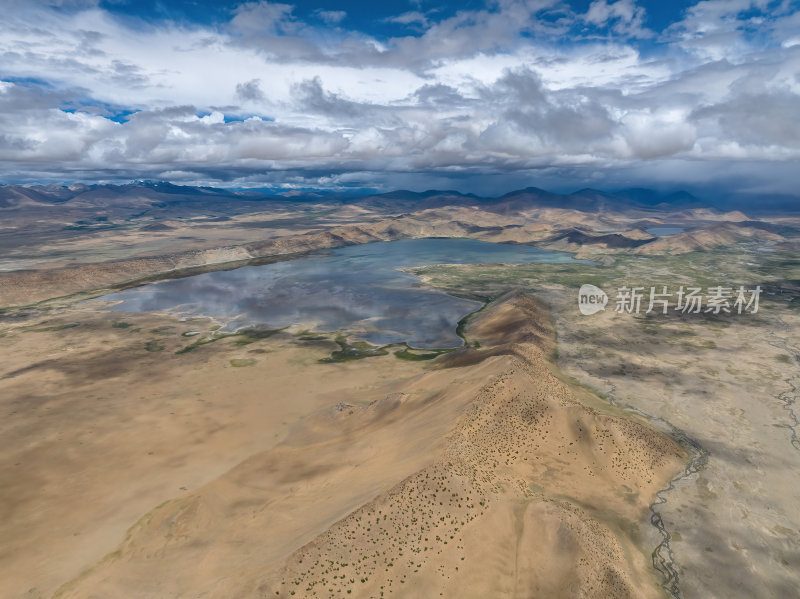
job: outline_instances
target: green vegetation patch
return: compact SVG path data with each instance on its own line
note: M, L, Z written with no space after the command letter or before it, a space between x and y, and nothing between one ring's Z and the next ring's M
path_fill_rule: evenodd
M269 338L282 331L282 328L274 329L263 327L249 327L238 331L232 336L236 336L234 343L238 346L245 346L260 340Z
M361 359L375 356L386 355L389 353L386 348L388 346L377 347L363 341L359 341L349 342L344 335L338 335L335 341L339 345L340 349L332 352L330 357L318 360L323 363L343 362Z
M424 279L430 285L454 296L477 299L497 297L514 288L537 292L545 285L555 284L576 290L583 284L593 284L607 292L612 303L618 288L625 286L655 287L658 291L665 285L673 295L680 286L698 287L704 290L718 285L735 288L742 285L749 289L759 284L762 288L761 303L765 312L775 306L796 310L800 309L800 261L795 254L788 252L765 253L757 251L758 244L737 244L729 247L671 255L666 253L643 256L632 254L612 253L595 255L593 264L577 263L530 263L524 264L432 265L404 270ZM693 327L699 324L712 328L728 326L725 315L703 313L691 315ZM671 312L668 319L657 313L643 320L650 330L669 322L674 322L690 316ZM760 320L753 318L736 319L737 324L747 326L761 326ZM460 322L456 332L463 340L469 315Z
M313 333L308 330L304 330L294 334L295 338L300 341L319 341L328 340L328 335L324 334Z
M459 320L455 331L457 336L463 340L465 346L471 346L476 348L480 348L480 344L477 340L470 342L466 336L466 328L469 321L471 319L477 314L483 311L494 299L490 297L483 298L484 304L478 309L466 315Z
M165 346L161 345L158 341L154 340L150 340L146 342L145 347L146 351L151 352L159 352L164 350Z
M114 328L124 329L132 327L132 323L126 321L120 320L112 320L111 325Z
M413 348L404 343L404 348L398 351L394 352L395 356L400 359L412 361L425 361L434 359L443 354L449 353L455 350L449 348L435 349L423 349Z
M107 222L107 217L96 217L95 222L82 220L63 226L63 230L72 231L103 231L130 227L130 225L119 223Z
M160 335L167 335L173 333L176 327L172 326L160 326L150 330L150 333Z
M69 323L50 326L37 329L29 329L33 332L46 332L59 331L74 328L80 326L80 323L74 322Z
M229 361L232 367L247 367L255 365L257 362L257 360L250 358L234 358Z
M231 335L221 335L223 336L208 337L204 337L199 339L193 343L189 345L182 348L175 352L177 354L184 354L190 352L199 347L205 345L218 341Z
M271 329L263 327L250 327L231 333L220 333L215 329L209 337L203 337L175 352L177 354L182 354L190 352L199 347L205 345L227 338L234 338L233 344L238 347L242 347L253 343L260 340L268 338L282 331L284 329ZM201 333L192 331L187 333L183 333L183 336L194 336Z

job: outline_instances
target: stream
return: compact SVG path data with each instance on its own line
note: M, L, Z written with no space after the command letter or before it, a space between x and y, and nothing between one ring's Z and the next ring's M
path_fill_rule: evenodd
M670 480L668 486L656 492L656 499L649 507L651 524L658 532L662 540L653 550L651 555L653 568L660 573L663 579L661 586L673 599L682 599L680 580L670 542L672 537L665 524L661 515L661 511L667 503L667 494L675 489L676 484L700 472L708 461L709 453L700 443L681 430L662 418L654 416L634 406L618 403L615 395L616 387L610 380L590 372L581 359L574 359L575 364L588 376L602 381L608 388L604 396L611 405L640 415L653 424L659 430L666 433L691 456L682 472Z
M800 441L797 430L799 424L798 417L794 410L794 406L800 394L800 389L795 383L796 376L789 376L783 380L791 389L779 393L777 398L782 404L783 409L787 411L792 424L787 425L791 433L790 440L793 447L800 451ZM789 353L792 357L796 365L800 365L800 350L790 345L786 338L778 336L775 331L770 329L768 332L770 337L773 341L768 342L771 346ZM775 316L775 320L783 331L790 332L790 328L779 316Z

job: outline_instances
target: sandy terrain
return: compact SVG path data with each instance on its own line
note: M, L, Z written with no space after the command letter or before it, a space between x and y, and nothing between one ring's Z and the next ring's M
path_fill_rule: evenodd
M155 506L218 477L253 454L275 446L283 440L299 419L322 408L329 408L359 389L375 389L419 373L420 366L402 360L374 358L368 370L355 363L329 365L315 363L331 351L323 345L304 347L279 337L237 347L233 337L177 356L174 352L197 339L180 336L182 332L207 330L212 323L202 320L187 322L151 315L123 315L78 308L40 322L31 320L3 327L3 359L0 389L3 417L0 437L2 460L0 498L3 545L0 554L0 596L15 597L35 588L29 596L49 596L61 584L113 549L136 520ZM230 360L238 360L253 361L250 367L233 367Z
M721 249L643 258L619 253L595 255L599 265L437 266L412 269L432 285L451 290L468 290L477 295L494 295L513 285L526 289L551 306L555 315L560 368L600 394L609 402L640 414L682 444L690 456L686 471L658 496L665 502L654 507L653 523L640 521L642 545L656 549L655 562L672 597L790 597L800 588L800 521L798 512L800 485L795 474L800 466L797 401L800 384L800 271L796 253L787 248L797 243L796 235L777 247L742 241ZM667 285L673 293L678 285L752 285L761 284L763 291L758 314L705 315L656 312L648 316L614 313L614 290L624 285ZM584 282L599 285L612 296L606 311L588 317L578 313L577 290Z
M467 332L484 347L451 354L434 370L389 356L331 365L315 362L331 350L329 342L303 343L283 334L238 347L234 336L180 355L173 353L193 341L181 332L209 330L210 321L181 322L155 315L110 315L86 304L37 322L25 319L3 327L6 354L0 386L4 412L2 490L4 550L0 557L2 596L63 597L275 596L328 596L327 587L357 596L403 595L526 596L537 591L550 596L658 596L658 582L635 532L655 492L680 469L686 456L665 436L616 412L582 389L566 384L548 359L553 341L545 313L524 296L513 296L478 317Z
M800 587L800 481L796 475L800 465L800 444L797 440L797 420L788 409L796 401L800 380L800 348L797 344L800 314L773 301L758 314L707 323L689 316L682 319L637 318L606 314L582 320L571 311L572 293L560 305L558 324L562 366L579 380L611 395L618 405L635 407L681 430L699 445L703 466L699 473L678 481L659 510L672 537L670 543L683 597L794 597Z
M451 197L392 212L394 197L361 206L340 206L336 213L308 205L220 214L201 207L183 218L180 207L164 209L171 218L119 217L113 228L97 223L63 231L59 222L35 221L37 207L23 214L41 235L29 235L9 224L0 233L0 246L12 248L0 266L0 295L0 597L255 597L259 596L642 597L672 597L784 597L800 587L800 538L796 401L800 381L799 312L784 298L770 299L760 315L738 320L625 317L608 312L587 319L577 316L574 294L579 284L763 282L776 292L797 287L798 219L751 222L746 215L701 209L617 211L569 210L514 201L490 206L450 205ZM105 312L102 302L75 303L77 299L154 277L239 266L253 260L286 259L313 250L373 241L432 236L463 237L563 249L597 263L437 266L414 269L429 285L474 298L501 298L471 319L464 331L472 346L429 362L410 362L388 355L340 363L319 363L338 347L330 337L303 340L298 329L264 337L221 336L212 320ZM644 229L660 224L690 228L686 233L656 239ZM95 203L73 206L75 223L96 211ZM132 214L141 209L138 199L125 209Z

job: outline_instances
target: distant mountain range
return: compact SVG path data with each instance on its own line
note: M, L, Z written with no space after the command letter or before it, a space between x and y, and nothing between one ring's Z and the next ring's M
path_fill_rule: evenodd
M384 193L305 191L274 192L263 190L236 190L208 187L180 186L168 182L136 181L129 184L118 185L100 184L96 185L74 184L69 186L49 185L0 185L0 210L20 210L46 206L54 206L89 209L93 207L118 212L199 210L227 214L240 212L237 205L252 211L254 202L307 203L328 203L364 206L389 211L405 211L448 206L477 206L493 212L504 213L541 208L556 208L592 212L615 212L635 209L644 210L671 211L701 208L720 210L740 209L752 213L768 211L800 211L800 203L794 198L774 198L770 201L743 203L707 202L685 191L664 194L651 189L635 188L612 192L586 188L569 194L558 194L531 186L496 197L485 197L453 191L430 190L422 192L400 190Z

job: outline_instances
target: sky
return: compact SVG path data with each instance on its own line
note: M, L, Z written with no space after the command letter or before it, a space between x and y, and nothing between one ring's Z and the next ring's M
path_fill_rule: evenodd
M451 189L491 196L531 185L564 192L584 187L619 189L628 187L683 188L721 194L800 195L800 0L461 0L412 0L295 2L179 0L1 0L0 43L0 183L126 182L137 178L222 187L296 189Z

